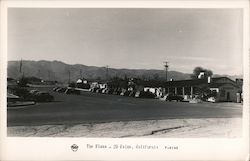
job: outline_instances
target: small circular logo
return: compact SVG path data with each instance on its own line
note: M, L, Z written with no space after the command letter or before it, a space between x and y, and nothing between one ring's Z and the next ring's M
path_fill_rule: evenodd
M71 150L74 152L76 152L78 149L79 148L78 145L74 144L71 146Z

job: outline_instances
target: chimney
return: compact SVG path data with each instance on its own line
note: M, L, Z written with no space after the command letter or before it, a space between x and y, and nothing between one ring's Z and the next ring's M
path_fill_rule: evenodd
M198 79L200 79L204 77L205 75L205 73L204 72L200 72L199 76L198 74Z
M211 76L208 76L208 84L211 83Z

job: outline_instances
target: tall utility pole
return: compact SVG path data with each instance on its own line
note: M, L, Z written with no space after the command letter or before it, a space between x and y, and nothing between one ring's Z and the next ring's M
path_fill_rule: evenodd
M106 66L106 79L107 81L109 77L108 70L109 66Z
M166 81L168 81L168 70L169 66L167 61L165 61L164 64L166 75Z
M23 64L22 58L21 58L19 67L19 71L21 75L22 79L24 77Z
M22 60L21 58L19 68L19 72L22 73Z
M40 69L38 69L38 78L42 79L41 78Z
M68 70L68 83L70 83L70 70Z
M48 72L48 79L50 82L51 77L50 79L51 73L49 69Z
M82 79L82 69L80 69L80 79Z

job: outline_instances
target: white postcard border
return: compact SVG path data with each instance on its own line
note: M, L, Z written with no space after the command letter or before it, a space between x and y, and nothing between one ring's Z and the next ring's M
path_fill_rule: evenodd
M16 1L1 1L1 55L0 59L1 63L0 68L1 76L0 83L2 92L0 92L1 104L0 112L1 126L0 130L1 134L0 143L0 159L3 160L247 160L249 152L249 3L248 1L160 1L21 1L23 0ZM60 138L42 137L28 137L24 138L20 137L7 137L7 108L6 104L7 64L7 10L9 7L44 8L241 8L244 10L243 45L243 51L244 83L243 87L244 91L244 98L248 98L244 101L243 114L243 137L232 139L208 138L184 138L180 139L170 138L154 138L150 139L134 138L130 139L126 138L121 139L101 138L74 138L64 137ZM86 148L87 144L98 144L112 146L115 144L132 145L140 144L143 145L158 145L159 147L170 146L178 146L178 150L165 150L163 149L154 151L144 150L109 150L97 149L93 150ZM77 144L79 148L78 152L73 152L70 148L72 144Z

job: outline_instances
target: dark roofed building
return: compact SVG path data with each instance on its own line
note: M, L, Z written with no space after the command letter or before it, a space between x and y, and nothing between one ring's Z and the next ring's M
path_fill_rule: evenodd
M241 89L240 85L238 84L234 81L226 77L221 77L213 78L207 77L209 78L201 79L189 80L169 81L165 84L165 87L166 93L170 94L170 93L178 95L183 95L185 99L186 98L191 98L196 97L203 94L205 90L210 90L210 91L215 93L216 101L225 101L238 102L238 95L242 92Z

